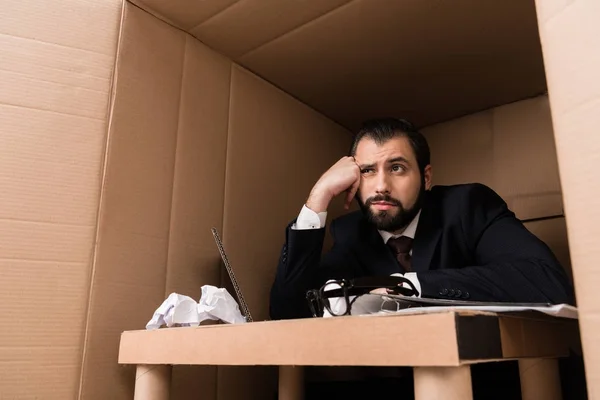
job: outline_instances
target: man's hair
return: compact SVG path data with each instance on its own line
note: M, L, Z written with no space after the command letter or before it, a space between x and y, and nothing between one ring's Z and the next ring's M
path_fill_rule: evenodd
M360 130L355 135L351 148L350 155L354 157L359 141L364 138L370 138L380 145L395 137L406 137L408 140L415 154L420 172L423 174L426 166L430 164L430 151L428 143L425 137L415 128L413 124L406 120L388 117L368 120L362 123Z

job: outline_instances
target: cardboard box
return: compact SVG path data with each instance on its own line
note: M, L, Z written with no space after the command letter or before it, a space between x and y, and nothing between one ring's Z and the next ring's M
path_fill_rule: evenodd
M478 180L495 188L534 232L548 242L568 269L572 259L579 304L590 394L599 391L597 325L595 256L598 225L591 194L598 184L592 174L598 143L595 137L599 90L596 24L600 11L594 0L493 2L474 0L443 2L364 0L332 0L295 2L215 0L135 0L135 4L118 0L49 0L34 2L7 0L0 15L0 130L2 205L0 212L0 301L6 305L0 382L0 398L89 399L129 399L132 395L134 370L116 365L120 332L142 328L161 301L173 291L199 298L201 284L225 285L226 278L210 235L212 225L220 230L250 306L258 319L267 318L268 294L286 223L297 215L315 179L348 150L352 131L362 119L383 115L403 116L418 123L432 143L435 183ZM193 398L200 389L206 398L268 398L275 388L275 371L267 369L201 367L174 371L173 399ZM330 211L331 218L342 212L339 200Z

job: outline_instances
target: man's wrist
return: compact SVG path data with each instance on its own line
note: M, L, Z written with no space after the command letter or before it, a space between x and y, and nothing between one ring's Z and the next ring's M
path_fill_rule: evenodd
M317 213L326 212L328 208L330 202L332 197L319 191L312 191L308 198L306 202L306 206L313 211Z

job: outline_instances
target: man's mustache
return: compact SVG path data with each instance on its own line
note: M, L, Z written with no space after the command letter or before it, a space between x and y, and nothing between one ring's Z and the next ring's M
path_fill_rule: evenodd
M402 207L402 203L398 200L388 195L377 195L367 199L365 203L366 206L370 206L375 202L384 202L392 204L399 207Z

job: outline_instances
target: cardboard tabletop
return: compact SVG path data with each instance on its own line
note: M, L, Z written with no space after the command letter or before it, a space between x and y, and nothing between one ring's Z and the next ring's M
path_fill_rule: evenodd
M256 322L230 325L226 324L146 330L127 331L122 334L119 355L119 364L183 364L206 365L317 365L340 366L360 365L377 366L451 366L495 360L534 357L561 357L569 354L569 332L577 327L572 320L528 313L507 315L480 311L449 311L439 313L415 315L357 316Z

